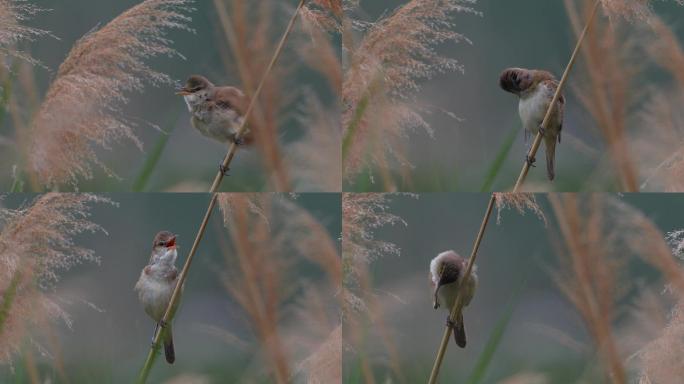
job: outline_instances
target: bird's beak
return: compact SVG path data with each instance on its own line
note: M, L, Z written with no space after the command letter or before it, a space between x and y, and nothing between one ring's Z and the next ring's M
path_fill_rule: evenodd
M175 239L176 241L176 236L173 236L167 243L167 247L170 248L172 248L176 246Z
M191 92L185 88L180 88L176 93L176 95L185 96L192 94L192 92Z

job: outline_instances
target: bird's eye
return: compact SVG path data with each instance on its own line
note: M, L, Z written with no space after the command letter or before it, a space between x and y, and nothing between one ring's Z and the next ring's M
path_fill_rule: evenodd
M165 243L161 241L156 244L159 246L164 246L165 244Z

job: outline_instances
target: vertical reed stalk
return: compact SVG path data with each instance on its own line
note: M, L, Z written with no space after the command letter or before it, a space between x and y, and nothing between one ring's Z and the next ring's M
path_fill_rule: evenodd
M484 217L477 235L475 241L464 275L460 280L458 294L456 298L456 305L453 306L450 315L450 319L455 319L457 315L462 311L463 303L461 284L469 279L477 254L477 253L489 220L491 216L494 204L496 201L496 195L492 194L489 201ZM542 123L542 128L548 125L553 107L559 99L562 90L567 80L569 74L579 53L582 43L589 29L592 24L600 4L600 0L596 0L594 6L567 65L551 102ZM451 327L446 327L433 367L428 383L432 384L436 383L442 361L444 357L452 331ZM529 163L526 162L513 189L514 193L519 191L529 171ZM528 154L529 158L533 158L540 146L542 137L541 133L538 133Z
M583 42L588 31L592 24L600 4L600 0L596 0L592 10L581 34L578 39L577 43L568 63L562 76L558 86L544 118L542 122L541 127L545 129L548 125L553 109L559 98L572 68L578 55ZM513 192L518 192L520 189L526 178L530 168L530 164L526 161L517 180L513 189ZM533 159L535 156L541 144L542 138L541 129L535 137L535 139L528 153L528 158Z
M172 319L172 310L176 305L180 298L180 293L190 268L193 259L200 243L206 230L207 225L217 201L218 196L217 191L223 178L223 173L219 171L210 189L211 197L208 207L190 251L179 276L178 281L161 322L168 324ZM260 81L258 86L251 99L242 124L238 129L237 138L241 137L245 130L246 124L267 77L272 70L280 55L287 39L292 32L296 18L307 0L300 0L300 1L282 37L270 62ZM154 362L161 338L164 332L163 331L156 334L149 352L143 367L138 377L137 383L141 384L146 382ZM223 162L223 169L227 169L235 155L237 148L237 144L231 144L228 152Z
M244 117L243 121L238 130L236 137L239 138L244 134L249 117L256 104L262 89L270 73L274 67L282 52L284 46L293 29L296 20L306 1L307 0L300 0L300 1L278 45L272 58L263 75L257 88L252 96ZM229 169L229 166L233 159L237 150L237 144L232 143L222 163L222 169ZM210 189L210 193L215 193L219 188L224 176L223 172L219 169Z

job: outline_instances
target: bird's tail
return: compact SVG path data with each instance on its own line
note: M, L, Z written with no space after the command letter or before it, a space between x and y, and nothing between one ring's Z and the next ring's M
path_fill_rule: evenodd
M555 157L556 141L556 137L552 135L547 136L545 135L544 139L545 143L546 157L547 173L549 180L554 180L555 176Z
M169 323L166 327L165 331L164 340L164 349L166 361L170 364L173 364L175 361L175 353L174 349L172 333L171 324Z
M456 320L455 325L453 330L454 334L454 338L457 345L462 348L465 348L466 344L466 336L464 322L462 312Z

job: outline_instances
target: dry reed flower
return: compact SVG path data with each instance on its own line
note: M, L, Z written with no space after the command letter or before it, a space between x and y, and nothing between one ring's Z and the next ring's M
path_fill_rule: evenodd
M650 89L648 100L640 113L640 128L635 139L637 151L640 159L639 163L644 169L645 179L640 186L642 190L673 192L684 191L684 113L681 108L684 98L684 50L672 30L660 20L657 16L653 15L650 19L649 25L651 29L646 30L644 34L649 37L642 39L643 48L648 54L656 65L662 68L675 79L678 85L665 90L661 89Z
M313 26L316 26L322 29L332 31L340 31L341 27L340 21L343 16L343 8L341 0L312 0L302 8L301 15L306 24Z
M676 230L674 231L668 232L665 238L668 243L671 247L674 255L680 259L684 260L684 230Z
M679 236L675 231L666 237L646 215L618 199L593 194L586 202L582 202L573 194L554 195L549 196L566 245L557 278L560 287L583 317L613 381L621 383L625 382L624 364L621 357L622 349L618 347L612 323L617 312L617 305L632 279L622 279L625 268L631 257L636 256L659 270L674 294L680 298L684 292L684 268L679 264L666 240L670 241L676 252Z
M237 69L245 95L252 96L275 51L276 33L282 33L274 15L274 6L277 2L266 1L258 2L246 2L242 0L233 0L227 1L215 0L214 3L219 15L221 26L228 40L234 61L225 64L232 71ZM289 100L285 88L285 80L290 78L291 70L289 66L282 64L283 60L279 60L265 82L262 90L249 119L249 127L255 138L254 142L266 172L275 191L290 191L290 175L282 154L280 129L283 112L287 109ZM288 53L284 50L283 55Z
M530 211L541 220L543 221L545 226L547 225L547 220L541 208L537 203L535 195L531 193L494 193L496 202L497 214L497 224L501 224L501 212L505 209L515 209L519 214L524 215L526 211Z
M105 232L100 226L89 220L90 208L93 203L112 203L109 199L89 194L65 194L49 193L36 198L32 203L16 209L0 208L0 295L1 299L0 322L0 362L11 364L13 354L18 353L21 344L27 336L33 340L33 336L29 333L32 327L47 325L47 320L63 320L67 326L71 327L71 318L59 305L50 292L58 281L60 272L65 271L78 264L85 262L99 262L99 257L91 250L74 244L74 238L82 233Z
M67 183L75 185L78 177L92 178L92 164L98 165L111 174L110 170L96 157L96 147L110 148L112 144L128 139L142 150L142 144L134 132L136 123L124 117L120 107L128 101L128 92L142 91L145 84L157 85L173 83L170 77L153 69L145 63L146 59L159 56L183 57L170 46L172 41L165 36L167 31L173 29L190 30L187 25L190 19L182 13L190 10L191 0L147 0L124 12L99 30L89 33L77 41L58 71L32 124L32 137L29 150L31 170L36 173L44 185L51 186Z
M387 225L407 224L401 218L389 211L389 202L392 195L372 193L342 193L342 208L343 224L342 228L343 294L344 344L351 352L357 352L365 382L374 382L372 369L366 351L366 328L369 320L373 325L373 331L378 333L387 355L383 360L390 368L400 383L403 379L398 351L390 335L390 329L385 322L382 307L376 300L371 281L370 264L375 259L383 256L399 254L399 248L393 243L375 239L374 234L375 230Z
M623 18L629 21L647 21L652 14L651 0L601 0L602 7L606 13L611 19L615 19L619 17ZM684 0L675 0L679 5L684 5Z
M645 178L640 186L641 190L668 192L684 191L684 112L680 107L684 101L684 93L679 90L669 92L661 90L653 90L639 115L640 129L636 131L633 141L635 150L638 154Z
M611 324L615 315L620 286L619 274L624 261L615 253L616 245L616 237L621 234L612 227L613 223L606 219L606 212L599 196L594 196L583 206L575 195L567 194L557 195L551 193L548 197L553 208L565 244L556 278L558 285L579 312L595 342L606 371L612 382L622 384L626 383L626 374Z
M641 61L637 57L635 41L619 23L612 25L597 23L588 33L582 48L582 63L577 74L579 79L575 82L574 93L594 120L605 144L607 153L622 191L638 191L638 176L633 153L628 141L627 124L630 116L631 106L637 95L632 86L640 69L638 65ZM594 1L584 0L581 5L577 6L567 0L564 3L576 35L578 35L581 27L576 7L580 7L586 14L592 8Z
M624 23L616 23L612 25L598 21L588 33L582 48L582 63L574 89L577 97L596 123L597 128L605 143L606 151L611 162L621 189L625 191L638 191L638 175L633 151L629 145L627 124L631 116L632 104L639 95L635 87L635 78L641 69L634 36L629 34L630 30L624 27ZM564 4L577 36L581 28L577 8L581 9L586 15L594 5L594 1L586 0L577 6L566 0Z
M293 174L297 181L296 190L306 191L310 192L315 191L333 192L342 190L341 140L340 131L339 111L335 108L325 108L313 94L308 93L305 100L305 104L298 118L301 126L305 129L304 137L292 144L289 150L292 164Z
M333 330L325 341L301 364L301 368L306 374L306 382L312 384L342 383L342 325L340 325Z
M291 360L295 354L293 342L287 342L281 319L286 303L292 300L297 292L312 292L299 286L304 283L297 279L289 279L285 277L303 262L313 263L328 274L326 282L337 289L341 281L341 263L338 248L323 226L312 216L287 198L270 194L237 194L221 193L217 199L223 214L224 222L231 235L234 251L226 254L227 263L231 266L228 270L239 270L239 273L227 273L224 280L225 286L246 312L251 321L252 328L263 346L263 350L272 366L275 380L282 383L290 382ZM320 320L308 323L318 326L319 330L313 327L308 328L308 332L323 335L314 343L317 349L321 340L325 339L339 323L339 314L332 315L332 320L318 311L309 309L303 304L298 311L305 313L299 317ZM311 356L311 350L307 350L305 356ZM314 304L323 300L311 300ZM296 339L296 343L302 343L302 339ZM314 297L309 295L305 302Z
M681 342L684 337L684 311L682 306L682 302L677 304L672 312L671 317L667 325L662 331L660 336L652 341L639 353L640 357L642 381L655 384L674 384L680 382L682 377L684 377L684 366L681 357L684 352L684 343Z
M479 14L470 6L475 2L470 0L411 0L387 16L374 23L365 23L352 20L343 32L343 48L348 55L343 84L342 97L344 109L342 113L344 177L350 180L361 171L374 165L387 172L387 155L406 166L410 165L401 155L399 145L411 131L422 129L432 136L432 131L410 98L420 88L419 81L444 72L464 70L456 59L440 56L435 49L436 45L446 42L471 42L454 30L453 16L457 13ZM353 27L361 30L362 37L360 41L355 41Z
M0 56L18 58L35 65L39 62L31 57L28 53L18 50L16 46L20 43L33 41L39 37L52 36L49 31L22 25L22 23L39 13L45 10L29 3L25 0L0 0ZM7 60L2 63L6 68L10 68Z

